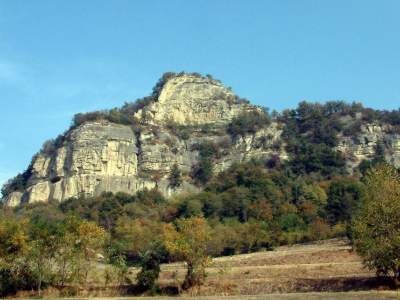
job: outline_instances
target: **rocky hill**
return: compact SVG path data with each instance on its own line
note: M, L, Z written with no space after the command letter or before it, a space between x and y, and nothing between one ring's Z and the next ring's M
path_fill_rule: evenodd
M310 121L301 119L301 110L291 110L278 115L271 116L262 109L235 95L232 91L210 76L204 77L197 74L182 73L178 74L167 73L155 87L152 95L132 104L126 104L123 108L89 114L78 114L70 129L55 140L46 143L41 151L35 156L27 170L8 182L3 189L3 201L11 207L24 203L62 201L72 197L97 195L105 191L134 193L145 188L150 189L156 187L167 197L175 193L200 191L207 178L207 170L212 169L214 174L226 169L236 162L254 159L284 163L296 159L300 151L291 143L301 135L307 143L328 145L330 149L322 151L332 151L344 159L343 172L352 173L364 160L373 160L378 154L396 166L400 166L400 138L396 114L388 112L379 112L365 109L354 104L341 106L325 115L326 106L310 106L313 113L320 112L315 118L315 128L306 128L302 124ZM331 120L333 115L336 123L325 125L334 128L334 142L315 141L310 138L317 127L327 120ZM181 177L179 184L172 183L171 174L173 170ZM314 172L306 168L305 172Z

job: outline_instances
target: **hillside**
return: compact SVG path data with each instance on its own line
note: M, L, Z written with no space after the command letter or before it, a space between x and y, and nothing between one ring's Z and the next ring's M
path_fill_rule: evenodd
M322 179L340 175L350 175L358 172L367 166L369 161L384 159L398 167L400 163L400 115L399 111L389 112L367 109L356 103L330 102L325 105L302 102L297 109L284 111L280 114L271 114L239 97L217 80L194 73L166 73L157 84L150 96L111 110L76 115L71 128L54 140L46 142L40 152L34 156L26 171L8 182L3 189L3 202L8 206L17 206L23 203L33 203L55 201L64 201L70 198L97 196L106 191L134 194L139 190L156 188L165 196L187 192L197 192L202 190L211 177L239 162L254 160L265 161L270 168L283 165L288 166L295 177L302 174L316 174ZM173 182L171 175L173 170L180 175L178 184Z
M0 296L34 290L39 296L45 288L75 296L80 291L101 291L111 286L121 294L178 292L182 294L198 292L204 295L236 295L293 292L365 290L383 284L373 279L373 274L363 268L360 260L343 241L343 237L352 237L355 246L361 240L354 237L364 233L385 239L376 241L375 248L383 253L397 253L390 244L384 249L388 234L397 238L400 184L397 167L400 161L400 111L381 111L365 108L360 104L331 101L324 104L301 102L297 108L277 113L251 104L211 77L184 73L166 73L155 86L151 95L118 108L75 115L70 128L55 139L45 143L25 172L12 179L2 188L3 200L0 216L0 258L4 268L0 276ZM387 276L394 270L395 283L398 269L384 267L378 272ZM324 243L287 247L294 244L316 242L333 238L341 239ZM375 228L379 234L372 232L369 224L381 224ZM365 216L379 218L363 222ZM383 211L379 201L384 201L386 206ZM364 210L374 208L373 214Z

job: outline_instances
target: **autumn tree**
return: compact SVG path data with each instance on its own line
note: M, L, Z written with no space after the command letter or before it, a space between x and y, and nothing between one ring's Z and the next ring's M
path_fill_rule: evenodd
M54 267L53 263L58 246L58 224L42 218L33 218L29 225L29 230L30 244L28 256L30 261L30 266L36 278L38 295L40 296L43 283L48 283L52 280Z
M92 267L92 263L97 257L97 255L103 252L106 236L105 230L94 223L89 221L80 219L76 217L69 216L57 224L56 230L51 237L51 242L49 246L53 247L54 254L52 256L52 261L54 261L54 265L53 269L55 281L58 285L63 286L69 282L86 282L89 272ZM35 239L35 243L39 239Z
M18 220L12 216L3 216L0 219L0 296L4 296L11 293L14 293L21 289L28 288L33 288L32 282L33 280L31 272L29 271L28 264L26 257L29 251L29 238L26 231L27 221L25 220Z
M210 228L205 219L200 217L194 217L186 219L178 219L175 225L171 224L166 224L164 227L165 247L174 259L185 261L187 265L187 273L182 287L186 289L203 283L205 278L205 269L209 261L209 257L207 254L207 245L210 239Z
M354 247L363 259L364 263L367 267L376 271L377 275L392 276L396 284L400 285L400 176L398 171L393 167L386 164L383 164L368 171L365 181L367 190L365 202L354 220L352 229L353 235Z

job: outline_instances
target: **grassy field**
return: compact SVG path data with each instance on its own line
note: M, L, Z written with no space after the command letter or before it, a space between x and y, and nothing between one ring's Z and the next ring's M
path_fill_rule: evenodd
M400 292L388 291L389 287L386 283L377 280L374 273L364 268L360 259L348 244L347 240L330 240L322 242L281 247L271 251L217 258L213 260L211 265L207 269L207 278L205 284L199 288L181 292L179 299L202 299L206 300L229 299L283 299L312 299L400 299ZM165 292L178 293L178 287L184 278L186 270L184 264L180 263L162 265L159 281L160 286ZM126 293L126 288L118 289L112 285L105 287L103 282L95 281L89 291L82 291L81 295L99 296L120 295ZM132 267L130 274L132 281L136 276L138 270ZM166 297L141 297L138 299L166 299ZM103 299L137 299L136 298L100 298Z
M205 285L197 290L191 291L192 295L219 295L223 296L234 295L255 295L277 293L310 292L336 292L369 290L373 288L382 288L381 284L377 283L374 274L363 267L360 258L353 252L346 240L330 240L319 243L280 247L272 251L218 258L214 259L212 264L207 270L208 275ZM185 274L184 264L169 264L163 265L159 283L163 286L173 286L182 280Z
M279 294L260 295L252 296L212 296L178 297L182 300L191 300L195 299L202 300L373 300L377 299L379 300L400 299L400 292L388 291L368 291L366 292L348 292L326 293L301 293ZM173 297L109 297L107 298L95 298L98 300L169 300ZM71 298L54 298L58 300L65 299L73 299ZM86 298L78 298L78 299L88 299ZM75 300L77 299L77 298L73 298Z

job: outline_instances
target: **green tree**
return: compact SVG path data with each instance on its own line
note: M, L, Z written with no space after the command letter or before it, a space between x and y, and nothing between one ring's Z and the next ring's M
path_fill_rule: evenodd
M43 283L50 284L53 278L54 272L54 260L56 252L58 248L58 223L39 218L33 218L29 224L30 246L28 255L31 263L31 268L36 277L38 294L40 297Z
M213 163L211 159L207 157L203 158L200 158L200 159L199 163L194 166L193 167L192 173L192 177L198 182L196 183L205 184L212 178L213 174Z
M365 195L364 185L357 180L352 178L341 178L332 182L328 190L328 196L327 211L329 220L333 224L341 222L342 223L346 223L350 221L352 217L360 206Z
M170 186L174 189L180 186L182 183L181 171L179 169L178 165L175 163L172 167L170 172L169 181Z
M238 136L243 136L247 134L254 134L258 130L270 124L271 122L268 110L269 109L265 109L261 111L251 111L242 113L238 116L234 118L228 127L228 133L235 137Z
M400 285L400 176L398 170L391 166L384 164L369 170L365 179L367 190L365 202L354 220L352 228L354 247L363 259L364 263L367 267L376 271L378 275L393 276L395 283Z
M159 276L160 270L160 264L165 261L168 255L167 251L164 246L162 242L155 240L151 244L147 250L142 253L141 252L139 265L141 268L140 272L137 275L137 283L139 288L143 290L150 290L154 292L156 288L156 282Z
M155 240L161 240L162 232L162 228L158 222L153 222L152 220L144 219L132 219L128 217L122 217L117 221L117 225L115 229L114 239L120 244L120 248L131 260L136 261L140 260L141 253L144 253L150 247L151 243Z

